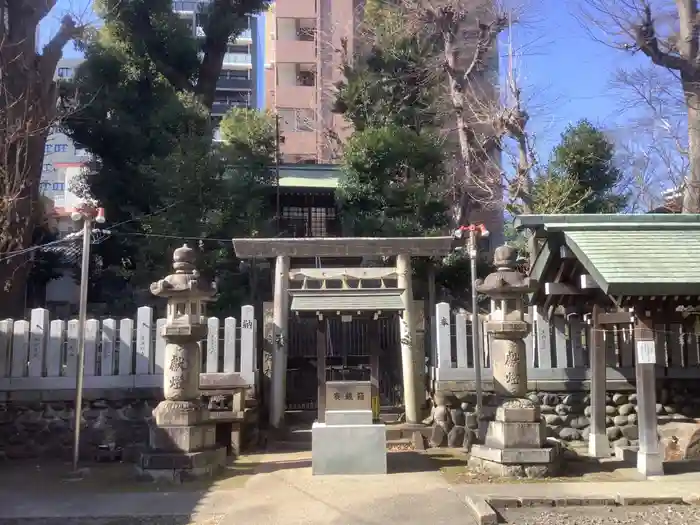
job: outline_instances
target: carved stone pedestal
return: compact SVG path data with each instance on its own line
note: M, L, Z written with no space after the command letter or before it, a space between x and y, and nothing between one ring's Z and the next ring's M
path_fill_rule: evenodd
M469 467L503 477L522 477L535 478L556 475L559 465L559 449L546 446L546 425L541 416L539 407L527 399L515 399L505 400L497 410L495 420L489 423L484 445L474 445L471 450Z
M216 446L216 437L215 424L209 422L209 411L196 401L165 401L160 403L154 411L155 420L150 430L149 443L149 450L142 454L138 465L141 472L155 479L163 479L174 482L179 482L190 478L215 474L226 465L226 448Z

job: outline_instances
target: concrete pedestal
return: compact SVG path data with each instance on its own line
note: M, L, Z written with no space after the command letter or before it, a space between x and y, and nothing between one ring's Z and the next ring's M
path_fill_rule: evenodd
M167 401L160 402L154 411L155 420L150 430L149 441L149 450L143 453L139 460L138 467L141 473L155 479L163 479L176 482L189 478L213 475L226 465L226 447L217 447L215 424L210 422L208 410L195 401Z
M373 414L371 410L327 410L325 413L325 423L328 425L371 425L373 420Z
M637 454L637 470L646 477L657 476L664 476L663 457L658 453L650 453L639 451Z
M330 475L387 474L386 428L385 424L331 424L315 422L312 428L312 475Z

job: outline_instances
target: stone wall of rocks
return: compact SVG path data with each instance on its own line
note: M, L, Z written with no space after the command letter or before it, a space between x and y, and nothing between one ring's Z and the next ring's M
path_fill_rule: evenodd
M15 392L12 398L0 403L0 458L17 459L50 457L71 459L73 450L75 411L71 392L41 392ZM161 389L141 389L132 391L117 390L113 391L105 390L86 391L82 410L81 453L85 458L94 458L98 451L107 447L121 451L119 456L128 461L134 459L139 451L147 445L152 412L162 397ZM217 399L208 399L211 410L231 411L231 396L217 396ZM251 420L250 415L246 409L246 421ZM255 435L248 428L246 435Z
M37 392L33 393L23 392L21 398L6 401L0 405L0 456L9 459L37 458L42 457L71 458L74 437L75 405L73 401L57 399L50 393ZM87 393L82 409L81 452L86 456L92 456L99 446L112 444L125 451L144 446L148 440L148 425L152 418L152 411L160 400L155 392L143 391L117 397L104 392Z
M547 427L548 435L565 441L579 441L588 439L590 424L590 397L587 391L566 392L548 391L529 392L527 397L532 401L539 404ZM458 446L459 437L464 436L464 430L452 431L456 427L466 426L467 441L469 441L469 428L476 426L474 421L470 421L470 413L473 409L475 396L473 392L440 390L434 397L435 407L430 417L425 422L434 426L431 446ZM607 392L606 397L606 433L613 445L624 446L637 444L639 431L637 423L637 395L633 389ZM700 388L695 381L670 381L660 384L657 394L657 412L660 424L670 421L693 421L700 416ZM484 396L484 418L492 418L498 401L494 395L487 392Z

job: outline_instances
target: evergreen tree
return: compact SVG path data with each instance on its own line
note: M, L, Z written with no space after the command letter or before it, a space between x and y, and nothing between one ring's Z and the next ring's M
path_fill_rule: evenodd
M615 165L614 159L615 151L613 142L600 130L584 119L568 127L562 135L560 143L555 147L548 168L550 177L569 177L575 181L578 187L569 196L570 203L577 205L577 213L615 213L623 211L630 196L625 192L620 192L621 172Z
M226 214L227 209L246 209L241 181L234 176L227 155L245 156L233 147L212 145L213 125L209 115L228 42L248 26L248 16L268 6L267 0L216 0L202 5L197 17L207 37L197 40L184 20L172 11L172 2L167 0L101 0L95 7L104 18L104 25L84 48L85 60L77 70L73 80L63 87L74 109L64 123L66 133L90 152L94 161L80 188L82 193L95 199L104 207L113 233L112 238L97 247L101 271L90 299L114 305L125 298L123 308L129 310L137 303L151 300L147 284L169 272L172 249L185 239L230 238L241 232L227 231L233 219ZM204 261L210 271L218 272L217 258L206 256ZM217 242L203 241L201 248L216 252ZM217 246L222 254L231 248L228 244Z

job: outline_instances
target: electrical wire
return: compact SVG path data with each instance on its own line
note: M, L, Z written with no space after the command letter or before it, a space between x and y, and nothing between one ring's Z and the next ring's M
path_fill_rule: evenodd
M76 237L67 236L67 237L39 245L31 246L23 249L7 252L0 259L0 263L18 256L23 255L37 250L41 250L54 245L64 243L71 242L80 236L81 232L75 232L79 235ZM180 200L158 209L153 212L129 219L118 223L112 226L112 229L133 222L141 221L158 214L185 201Z

